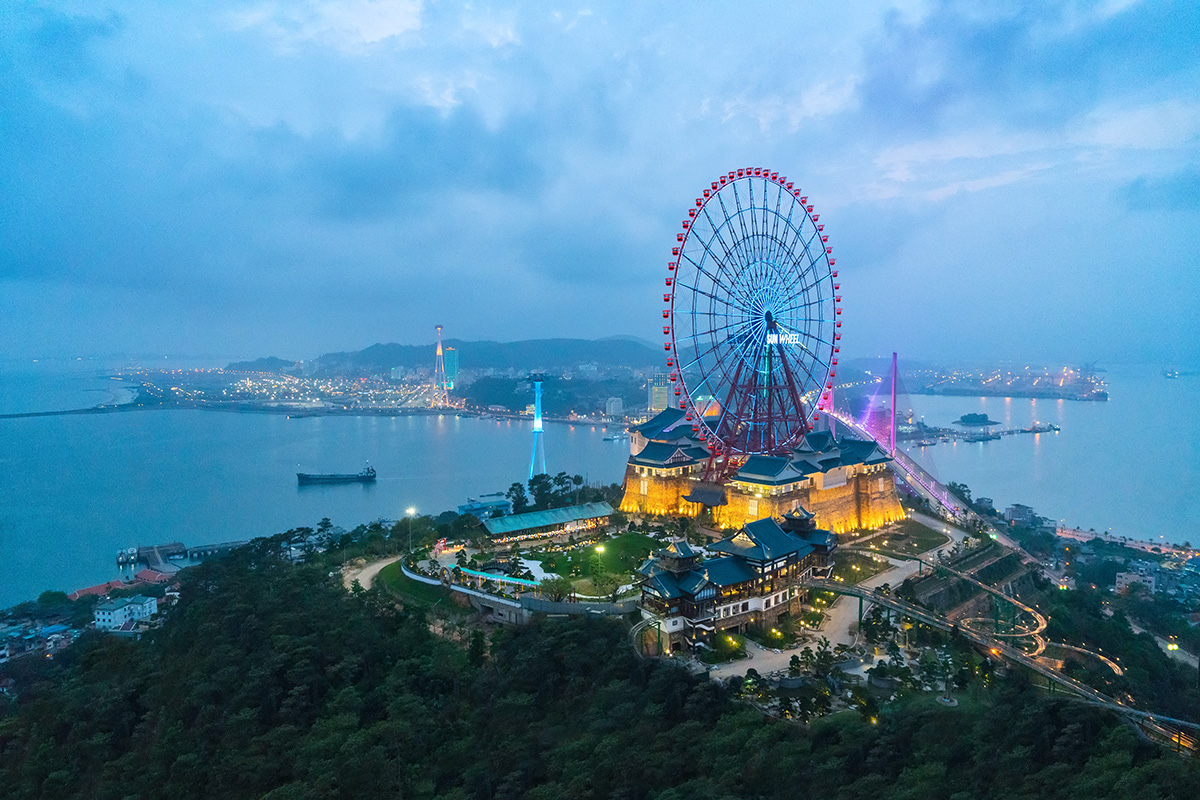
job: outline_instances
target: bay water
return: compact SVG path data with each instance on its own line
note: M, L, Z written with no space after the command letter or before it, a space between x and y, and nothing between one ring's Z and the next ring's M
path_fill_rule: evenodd
M0 420L0 609L33 598L48 588L69 591L121 576L114 557L120 548L180 541L189 546L247 539L316 524L325 516L346 529L378 519L401 519L409 506L434 516L482 493L501 491L528 477L532 422L458 417L454 413L410 416L312 417L191 410L148 410ZM628 441L605 441L603 426L547 423L544 435L547 470L581 475L591 484L621 482L628 453ZM26 383L40 401L59 408L82 395L94 404L109 387L94 371L76 371L72 381L57 375ZM369 462L379 473L375 484L298 486L295 472L358 472ZM25 401L12 402L12 374L2 414L31 410Z
M966 483L976 497L990 497L999 509L1018 502L1032 507L1041 515L1074 528L1089 529L1142 540L1200 544L1200 374L1167 379L1159 369L1146 366L1115 365L1102 376L1110 389L1108 402L992 397L908 396L914 415L933 426L948 427L966 413L985 413L1003 428L1028 427L1035 421L1059 425L1061 432L1014 435L979 443L942 443L929 447L907 447L908 453L944 482Z
M121 548L178 541L190 546L269 535L299 526L315 526L323 516L346 528L377 519L400 519L408 506L433 515L527 477L532 434L530 422L439 415L396 417L301 417L192 410L151 410L0 420L0 608L33 598L46 589L72 590L120 576L114 554ZM1106 376L1111 398L1105 403L993 398L911 396L910 404L929 424L946 426L966 412L983 412L1011 427L1025 427L1035 420L1060 425L1060 433L1010 436L983 443L941 444L909 451L941 479L968 484L976 496L990 496L999 508L1018 501L1070 526L1153 540L1200 543L1200 415L1200 377L1166 378L1150 367L1112 367ZM123 399L128 388L104 377L103 365L79 363L0 365L0 413L79 408ZM548 471L583 475L591 484L620 482L628 454L628 442L603 441L603 426L548 424L545 436ZM295 472L356 472L369 462L379 474L376 484L298 487Z

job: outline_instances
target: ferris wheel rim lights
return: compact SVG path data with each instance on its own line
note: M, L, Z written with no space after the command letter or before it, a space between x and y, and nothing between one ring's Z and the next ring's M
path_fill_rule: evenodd
M841 339L842 295L829 238L807 195L784 176L763 167L732 170L709 184L689 208L668 261L663 315L664 349L679 403L695 434L701 435L716 452L748 454L784 451L806 433L829 405ZM695 342L707 334L713 344L702 354ZM701 295L708 298L705 311L696 300ZM739 185L748 194L743 206ZM726 324L715 327L717 316Z

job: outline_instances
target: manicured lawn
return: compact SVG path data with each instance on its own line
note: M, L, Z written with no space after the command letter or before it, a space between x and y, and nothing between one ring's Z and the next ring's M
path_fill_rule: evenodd
M907 519L893 524L887 531L865 542L862 546L873 547L881 552L887 552L899 555L919 555L941 546L949 541L948 536L919 522Z
M835 579L839 578L847 584L855 584L888 568L889 564L875 561L868 556L856 553L843 553L836 554L833 574Z
M545 570L568 577L584 576L589 573L589 562L593 555L599 555L604 572L625 575L637 568L652 550L662 547L657 541L642 533L629 532L595 545L590 545L563 552L540 553L531 551L527 557L539 561ZM597 547L604 547L600 552Z
M383 568L376 577L376 585L390 593L403 603L412 605L431 606L438 603L440 608L444 607L449 611L459 608L450 601L450 592L444 587L425 584L411 579L403 574L400 563L396 562Z

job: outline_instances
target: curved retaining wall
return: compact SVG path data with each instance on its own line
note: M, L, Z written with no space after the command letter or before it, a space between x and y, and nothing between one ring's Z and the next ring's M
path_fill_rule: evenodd
M522 607L520 602L454 584L448 587L453 591L466 595L486 600L492 603L518 608ZM416 581L430 585L439 586L445 586L442 581L411 571L401 561L401 568L404 575Z

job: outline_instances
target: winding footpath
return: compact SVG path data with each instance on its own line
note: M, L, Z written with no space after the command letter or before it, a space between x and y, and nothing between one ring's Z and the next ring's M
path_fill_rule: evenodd
M348 590L352 589L353 583L357 580L364 589L371 589L376 576L383 568L400 560L403 556L398 555L367 563L360 567L344 570L343 577L343 585Z

